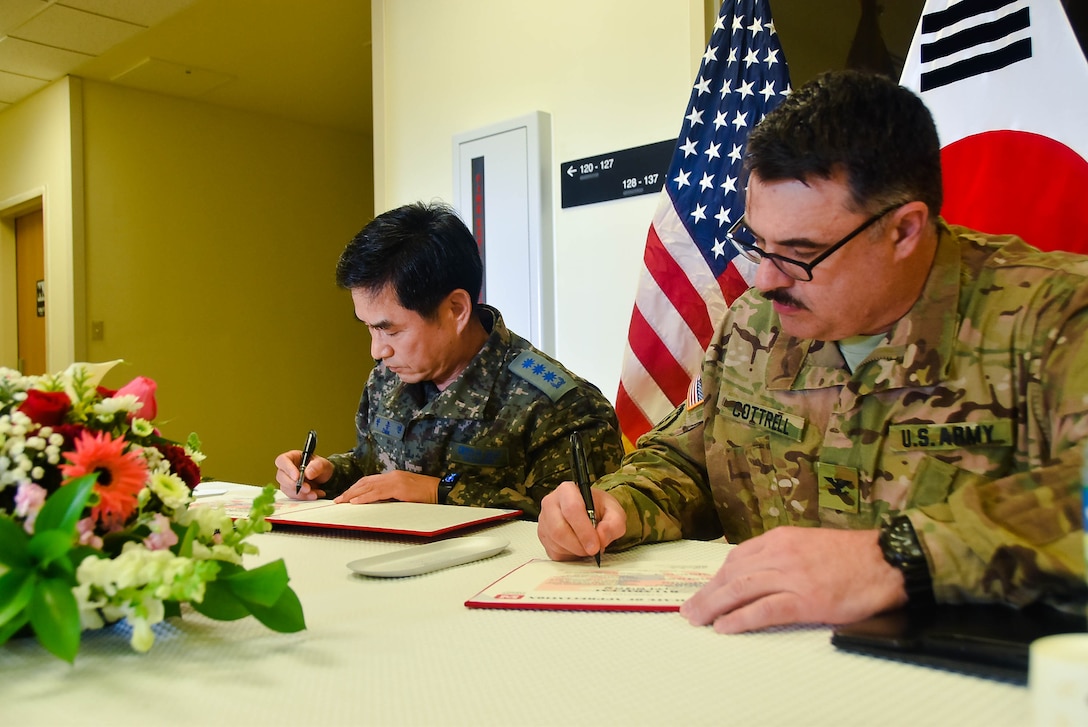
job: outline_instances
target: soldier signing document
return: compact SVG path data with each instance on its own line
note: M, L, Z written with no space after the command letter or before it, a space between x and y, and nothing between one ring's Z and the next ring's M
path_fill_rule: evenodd
M658 540L723 537L735 545L712 580L685 603L680 612L692 623L732 633L797 622L843 624L907 604L989 602L1020 606L1036 602L1081 609L1086 598L1080 471L1088 425L1088 257L1039 251L1014 236L987 234L948 224L939 216L942 200L940 148L932 117L918 96L885 77L848 71L824 74L795 92L752 130L746 150L746 211L729 232L739 253L758 265L752 287L729 308L708 349L692 397L641 438L617 470L594 483L596 530L586 520L577 488L566 482L544 500L537 532L550 557L561 561Z
M367 224L344 249L337 266L337 285L350 291L357 319L369 328L375 365L364 388L356 417L357 444L352 452L309 459L301 487L296 490L301 452L296 449L276 457L277 479L282 491L295 499L335 498L336 502L364 503L392 500L520 509L527 517L536 518L542 498L564 480L571 479L570 434L580 432L591 470L599 475L617 468L623 450L614 409L600 391L508 329L497 309L478 302L483 278L482 261L473 235L452 209L442 205L414 203L387 212Z

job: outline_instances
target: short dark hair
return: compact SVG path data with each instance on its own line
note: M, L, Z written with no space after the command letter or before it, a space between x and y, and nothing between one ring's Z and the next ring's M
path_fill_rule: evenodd
M346 289L362 289L376 293L389 285L395 291L401 306L430 318L442 300L455 289L465 289L475 304L479 297L483 276L483 267L477 244L472 234L454 210L446 204L416 202L383 213L366 225L348 244L340 256L336 270L336 285Z
M886 76L855 71L835 71L822 74L795 91L753 129L747 144L745 167L765 181L804 180L814 177L828 179L840 170L845 172L851 196L860 211L874 211L893 204L919 200L925 203L934 219L940 212L942 201L940 145L932 115L918 96Z

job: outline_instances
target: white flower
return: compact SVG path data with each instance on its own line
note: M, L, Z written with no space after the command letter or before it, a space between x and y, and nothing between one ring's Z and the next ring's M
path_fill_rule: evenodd
M154 427L152 423L146 419L138 417L134 417L130 425L131 431L138 437L147 437L154 433Z
M108 372L122 360L118 359L112 361L100 363L77 362L72 364L60 374L55 377L63 385L63 389L73 403L80 399L75 387L75 379L81 379L86 391L93 392Z
M195 464L199 466L206 458L206 455L202 452L186 445L184 449L186 453Z
M177 521L187 528L192 522L196 522L198 527L197 537L203 541L211 541L215 538L216 534L233 529L233 521L222 507L216 506L214 507L199 507L189 508L177 514Z
M174 510L179 510L192 500L191 491L181 478L174 474L159 472L154 472L149 479L149 488L163 503L165 507Z
M147 651L153 644L154 636L150 626L163 620L165 614L163 603L164 599L202 600L204 576L196 571L192 559L177 556L168 550L149 550L138 543L128 542L114 559L89 556L82 561L76 571L78 586L73 590L81 611L81 622L85 628L99 628L103 624L98 610L108 619L127 618L133 627L132 646L136 651Z
M99 421L106 422L112 421L119 412L133 412L142 408L142 404L137 396L132 394L127 394L103 399L93 405L92 411Z
M233 546L222 544L214 544L210 546L203 543L194 541L192 554L194 559L199 560L215 560L233 563L238 565L242 565L242 558Z
M133 630L130 643L134 650L143 653L148 651L152 646L154 642L154 634L147 619L133 616L130 616L128 620L133 625Z
M102 628L105 624L98 610L106 604L105 598L100 595L96 598L92 597L92 587L90 583L82 583L71 590L76 599L79 610L82 630L92 630Z
M147 462L149 472L153 473L157 472L164 473L170 473L170 461L165 459L159 449L155 447L146 447L141 449L141 453Z

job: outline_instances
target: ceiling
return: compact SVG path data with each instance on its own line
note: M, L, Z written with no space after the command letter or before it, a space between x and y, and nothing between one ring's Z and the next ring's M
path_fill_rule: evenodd
M0 112L65 75L70 75L353 132L372 134L370 0L0 0Z

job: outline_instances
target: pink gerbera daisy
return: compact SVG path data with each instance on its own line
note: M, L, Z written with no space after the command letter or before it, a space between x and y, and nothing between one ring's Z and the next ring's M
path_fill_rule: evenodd
M126 442L123 438L114 439L106 432L83 431L75 441L75 451L65 452L65 457L71 464L60 464L60 469L66 478L73 478L97 472L98 476L94 489L98 497L98 503L92 507L91 518L98 522L109 532L122 528L137 507L137 497L146 482L148 474L146 463L139 452L123 453Z

